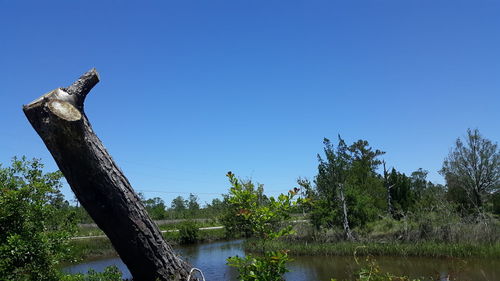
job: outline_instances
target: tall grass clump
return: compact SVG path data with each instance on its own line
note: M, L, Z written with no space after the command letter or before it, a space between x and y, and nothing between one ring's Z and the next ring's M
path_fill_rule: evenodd
M408 243L401 242L397 243L365 242L339 242L331 243L299 241L275 240L277 241L266 241L264 247L270 250L287 248L290 255L313 255L336 256L351 256L356 250L359 256L373 255L374 256L396 256L447 257L458 258L477 257L500 258L500 243L489 245L457 244L448 244L432 242ZM261 242L251 240L245 241L245 250L258 252L259 248L254 246Z

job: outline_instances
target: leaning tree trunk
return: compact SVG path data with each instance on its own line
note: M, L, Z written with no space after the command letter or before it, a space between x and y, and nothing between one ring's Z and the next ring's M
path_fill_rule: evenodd
M23 106L23 111L33 127L42 139L58 165L79 201L96 223L109 238L114 247L132 274L134 280L140 281L171 280L187 280L191 267L177 256L170 245L165 242L158 228L148 215L138 196L132 188L129 182L113 160L93 131L84 111L84 102L85 98L93 86L99 82L98 72L92 68L68 88L59 88L48 93L27 105Z

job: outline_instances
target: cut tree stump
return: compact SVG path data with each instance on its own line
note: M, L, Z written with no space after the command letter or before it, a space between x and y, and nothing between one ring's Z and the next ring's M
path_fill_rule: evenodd
M93 131L84 111L84 101L88 93L100 81L96 70L92 69L67 88L58 88L44 95L27 105L23 106L23 110L30 123L46 145L79 201L96 223L108 237L119 255L130 271L135 281L178 280L186 280L192 267L176 255L172 248L164 239L155 223L151 220L138 196L123 173L118 167Z

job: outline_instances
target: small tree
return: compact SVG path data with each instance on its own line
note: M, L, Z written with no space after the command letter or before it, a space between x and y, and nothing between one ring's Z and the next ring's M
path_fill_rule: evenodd
M249 237L253 235L252 225L248 218L242 215L249 210L252 210L264 205L267 201L267 197L263 193L263 185L259 184L255 185L251 180L238 180L230 171L227 175L231 184L229 194L224 195L224 203L225 207L223 210L223 214L221 218L221 223L225 226L226 235L229 237Z
M204 212L207 218L208 217L213 218L220 219L224 212L227 206L226 202L223 201L218 198L214 198L211 203L207 203L205 209L204 207Z
M376 218L380 210L387 208L386 192L381 177L375 173L377 166L382 163L377 158L385 152L370 148L367 141L359 140L348 147L344 140L339 136L336 148L328 139L324 138L324 156L318 155L318 173L315 179L315 189L311 214L311 222L318 228L325 226L330 228L334 226L343 226L345 238L349 240L355 239L350 229L355 226L362 226Z
M411 179L404 174L399 172L394 168L392 168L391 172L387 174L386 185L390 187L390 197L392 201L392 216L399 217L403 213L407 212L413 204L415 199L413 190L411 188Z
M200 209L200 206L198 202L198 197L195 195L190 193L189 198L188 204L188 209L191 217L195 217L198 213Z
M171 203L171 207L174 211L179 212L185 211L187 208L187 200L186 200L181 196L177 196L177 197L173 199Z
M329 140L325 138L324 141L325 148L324 149L325 159L318 154L318 174L315 181L320 201L316 209L313 213L313 223L318 226L323 223L314 222L317 217L322 217L325 212L328 214L324 217L330 218L329 226L335 225L339 217L342 217L342 224L344 229L345 235L347 239L353 239L350 227L349 218L349 212L347 208L346 198L345 194L346 190L346 185L349 175L349 171L351 167L351 156L349 153L349 149L344 140L339 135L339 140L336 150ZM319 216L314 216L319 212Z
M240 217L242 222L249 226L253 235L260 239L264 248L265 241L276 239L292 233L292 226L284 223L290 219L290 212L296 203L292 198L297 194L298 189L291 190L286 194L280 194L277 198L269 197L267 204L259 204L259 197L256 192L251 192L243 187L238 179L230 171L227 175L232 186L227 199L233 208L233 216ZM227 259L229 265L239 269L239 280L250 281L266 280L273 281L278 281L283 280L283 274L287 272L286 264L289 259L286 251L267 251L263 248L264 252L262 256L258 256L248 255L244 258L236 256ZM264 190L261 188L260 193Z
M143 203L147 211L151 217L152 219L157 220L165 219L166 215L165 206L164 200L158 197L154 197L154 198L143 200Z
M20 159L14 158L11 167L0 169L0 275L2 280L29 280L46 281L58 280L59 274L56 266L68 253L68 244L69 238L74 232L76 226L73 213L68 211L68 203L64 201L60 191L62 174L60 172L46 173L42 171L43 165L37 158L29 161L24 157Z
M474 130L468 129L465 141L462 141L459 137L456 141L455 146L450 152L443 162L443 166L440 172L445 178L449 189L458 188L464 191L467 198L477 212L481 212L483 207L484 201L487 196L499 190L500 182L500 151L498 150L497 143L492 143L490 140L483 138L477 129Z

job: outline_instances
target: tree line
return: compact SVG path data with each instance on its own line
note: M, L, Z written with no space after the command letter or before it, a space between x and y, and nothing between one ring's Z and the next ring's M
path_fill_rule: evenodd
M201 208L196 196L192 194L186 199L181 196L172 199L169 209L161 198L141 199L152 219L216 218L225 226L228 236L238 237L258 236L265 239L276 238L294 233L284 221L289 220L292 213L301 214L307 218L316 230L340 229L345 240L356 240L377 223L387 221L394 225L403 220L406 228L414 227L419 238L428 238L436 234L435 228L441 229L442 241L451 241L453 232L451 228L465 221L474 227L481 224L481 233L491 233L490 242L498 241L498 228L486 228L482 226L498 225L500 210L500 154L497 144L483 137L478 130L468 130L465 139L458 138L445 159L440 172L445 179L446 185L435 184L428 180L426 170L418 169L408 175L394 168L387 169L388 164L382 159L385 152L372 148L366 140L359 140L348 145L339 135L336 144L325 138L323 153L318 154L318 173L312 180L301 178L297 179L298 186L285 195L281 195L276 198L265 196L263 184L256 184L249 180L236 179L232 173L228 174L231 186L228 193ZM62 174L58 172L50 173L43 172L43 165L39 159L14 158L10 166L0 168L0 275L6 280L58 280L62 278L57 266L61 261L70 259L68 248L69 238L75 234L77 223L92 222L82 207L70 205L60 192ZM250 269L254 261L233 259L232 263ZM405 231L406 240L412 240L410 231ZM276 252L268 257L270 261L276 258ZM282 260L286 262L287 256L280 252ZM283 267L272 269L283 273Z
M445 160L439 173L444 176L447 185L435 184L427 179L428 171L420 168L408 175L394 168L388 170L386 162L382 158L385 152L372 148L366 140L359 140L349 145L339 135L336 145L325 137L323 154L318 154L318 172L312 181L299 178L298 182L306 203L301 206L309 215L311 222L317 229L338 227L342 227L346 239L354 239L351 228L362 227L385 216L399 220L410 213L420 213L444 206L449 207L462 217L477 218L490 214L500 214L500 154L496 143L482 137L478 130L469 130L464 141L459 137Z
M345 238L353 239L352 229L362 227L383 217L387 217L398 220L410 214L423 213L439 206L453 209L454 214L472 219L489 214L500 214L500 194L499 190L500 160L497 144L483 137L478 130L469 129L464 139L458 138L443 163L440 173L445 179L446 185L436 184L427 179L428 171L420 167L409 174L403 173L383 160L385 152L371 147L367 140L359 140L349 144L339 135L335 143L325 137L323 153L317 155L318 163L317 174L313 179L299 178L297 182L302 203L293 208L291 212L305 215L317 229L324 229L340 227L344 230ZM229 194L222 194L222 199L216 198L202 207L196 195L190 194L188 198L178 196L172 200L169 208L162 198L156 197L147 199L141 194L142 200L151 217L156 220L174 219L217 218L226 225L229 233L233 228L235 235L248 236L248 230L239 231L235 229L249 227L237 223L238 217L232 214L228 198ZM268 204L268 198L264 193L264 185L241 179L241 185L256 194L259 204L264 205ZM76 210L83 222L89 221L84 210Z

